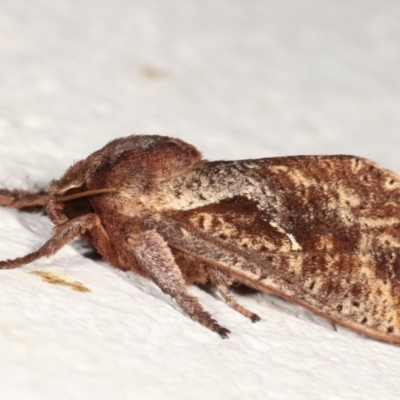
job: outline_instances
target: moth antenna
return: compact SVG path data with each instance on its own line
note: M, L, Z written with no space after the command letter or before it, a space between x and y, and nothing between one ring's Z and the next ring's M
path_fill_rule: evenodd
M57 200L59 202L63 202L73 200L79 198L84 197L101 194L105 193L109 193L117 191L117 189L115 188L102 188L104 189L100 189L90 190L69 195L58 197Z
M0 206L3 206L17 209L33 207L44 207L47 203L49 197L46 192L36 193L31 193L26 191L20 190L8 190L0 189Z

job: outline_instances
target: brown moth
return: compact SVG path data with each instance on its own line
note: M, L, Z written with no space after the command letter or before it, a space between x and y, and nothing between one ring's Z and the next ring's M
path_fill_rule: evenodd
M255 160L207 162L195 147L180 140L162 136L130 136L114 140L98 151L70 167L62 178L51 182L48 193L33 194L28 192L0 190L0 205L14 208L43 207L55 225L54 234L39 250L17 259L0 262L0 268L13 268L53 254L78 236L82 236L107 262L123 270L129 270L150 278L166 293L172 296L187 315L226 339L229 330L219 325L194 297L187 293L187 284L210 282L232 308L255 322L259 317L236 302L230 291L232 284L241 284L288 299L336 323L368 336L400 345L400 177L368 160L352 156L303 156L268 158Z

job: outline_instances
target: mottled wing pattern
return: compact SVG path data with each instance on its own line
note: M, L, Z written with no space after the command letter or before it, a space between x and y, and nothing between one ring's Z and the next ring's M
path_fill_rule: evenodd
M231 164L231 175L237 173L238 183L246 174L247 184L243 184L241 190L231 190L232 196L189 209L171 212L167 217L181 227L182 235L164 233L170 243L206 263L230 272L235 280L261 290L270 291L299 304L340 324L377 338L400 343L400 177L367 160L348 156L326 156L312 157L301 156L237 162ZM203 175L214 176L218 169L218 162L204 165ZM224 162L224 171L230 166ZM206 197L205 188L201 196Z

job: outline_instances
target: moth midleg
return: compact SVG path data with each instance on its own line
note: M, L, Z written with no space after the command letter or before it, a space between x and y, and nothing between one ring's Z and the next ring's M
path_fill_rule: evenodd
M253 322L257 322L262 319L256 314L250 311L238 303L231 293L230 288L232 281L227 275L227 273L214 268L208 268L208 273L211 284L215 286L226 303L232 308L236 311L248 318Z
M0 206L18 209L32 207L39 207L42 209L46 204L48 199L48 195L46 192L34 193L22 190L16 190L0 189Z
M194 320L213 331L217 332L222 338L227 338L229 330L219 325L211 316L208 312L203 309L197 298L191 295L187 292L186 283L169 247L163 238L155 230L149 230L137 235L127 236L126 241L131 247L134 253L136 259L144 270L148 273L151 278L160 288L164 292L173 297L182 310Z
M63 247L70 242L76 237L81 235L92 228L96 224L101 223L99 217L95 214L87 214L69 221L64 224L57 227L54 235L41 247L36 251L12 260L0 261L0 269L9 269L18 267L25 264L30 263L42 257L49 257L54 254Z

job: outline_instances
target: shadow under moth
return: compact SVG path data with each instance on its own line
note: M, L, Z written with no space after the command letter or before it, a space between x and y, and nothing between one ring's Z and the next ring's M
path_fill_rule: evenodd
M237 161L205 161L195 147L180 140L161 136L130 136L114 140L85 159L72 165L61 179L51 181L48 192L35 194L19 190L0 190L0 205L20 209L34 207L43 208L55 225L53 236L38 250L19 258L0 262L0 268L9 269L52 255L79 235L97 250L106 262L123 270L133 271L154 281L162 291L172 296L186 314L225 339L230 331L218 324L194 297L187 292L187 284L208 282L215 286L228 305L254 322L259 320L258 316L237 303L230 290L233 284L242 284L261 291L277 295L302 306L338 324L370 337L400 345L400 177L368 160L353 156L296 156Z

